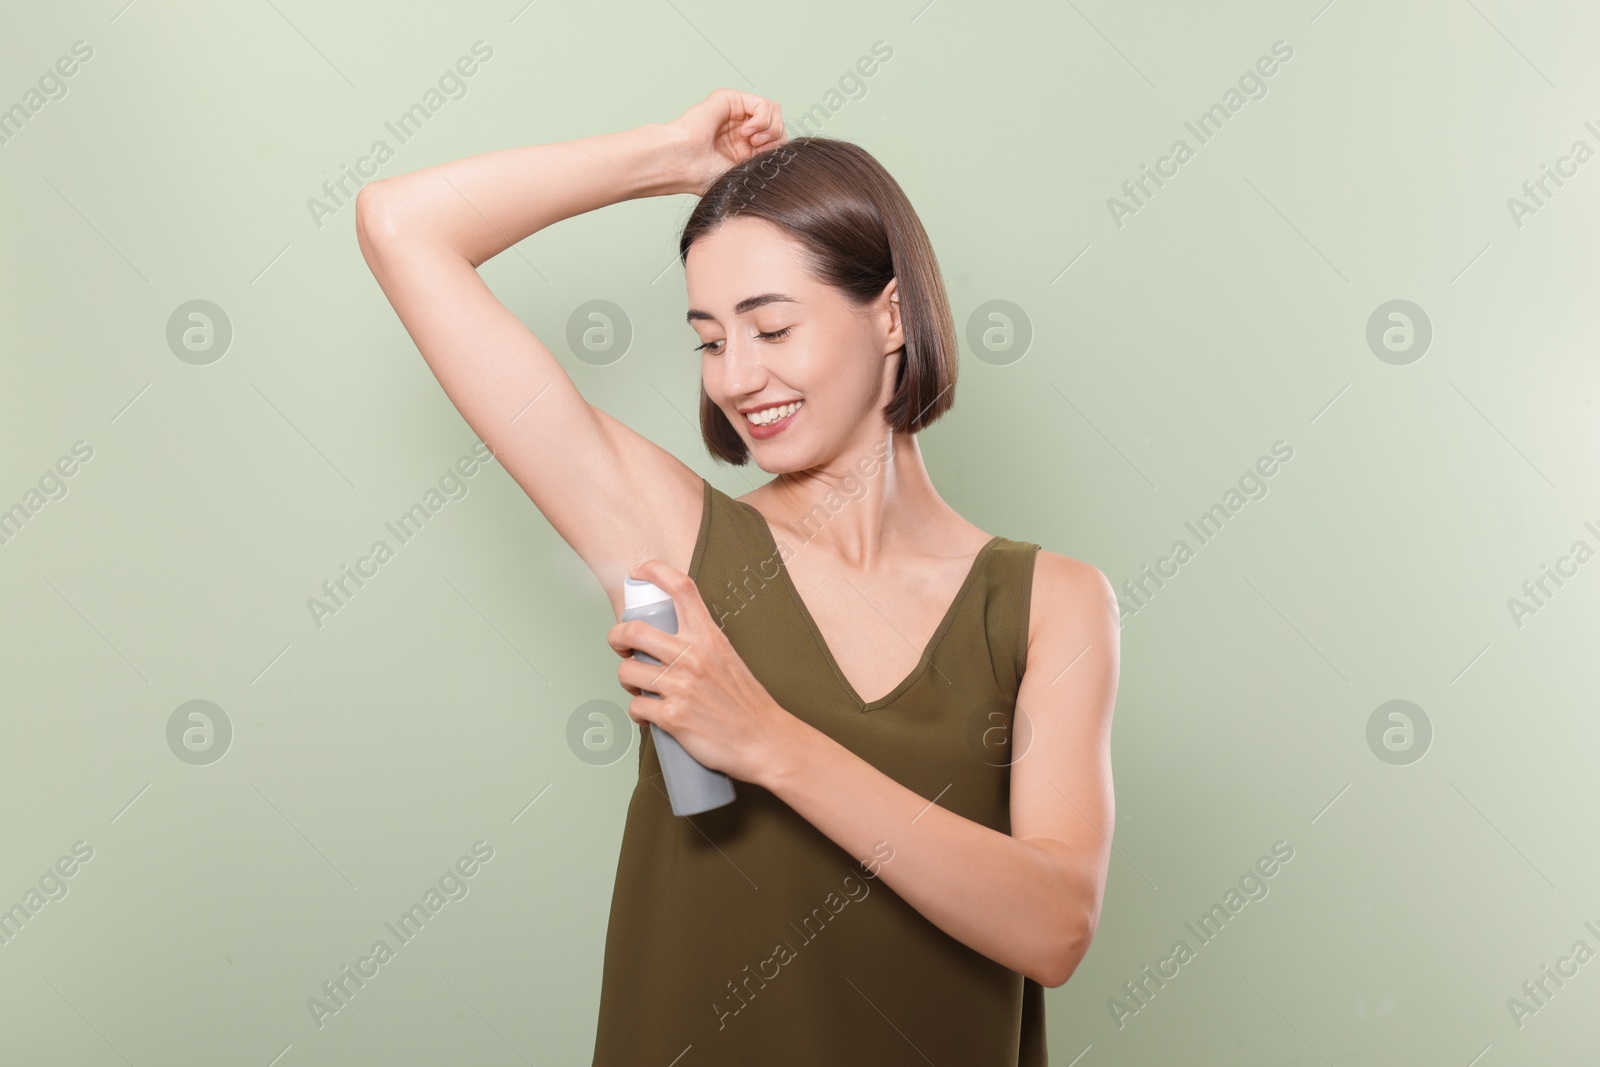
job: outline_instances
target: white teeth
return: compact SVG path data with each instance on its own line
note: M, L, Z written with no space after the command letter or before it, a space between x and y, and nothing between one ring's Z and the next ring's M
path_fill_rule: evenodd
M798 401L785 405L767 408L747 415L747 419L754 424L763 426L779 420L796 411L802 405L804 401Z

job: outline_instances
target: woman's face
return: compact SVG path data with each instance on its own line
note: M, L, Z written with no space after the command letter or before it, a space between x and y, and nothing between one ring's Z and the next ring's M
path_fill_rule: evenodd
M822 467L841 456L852 466L888 433L881 410L890 398L904 340L898 310L897 285L893 281L871 306L857 310L841 293L811 276L804 266L802 247L775 225L759 218L737 217L694 242L685 260L689 322L701 339L703 388L744 440L756 465L772 474ZM751 421L746 412L796 402L799 408L765 428Z

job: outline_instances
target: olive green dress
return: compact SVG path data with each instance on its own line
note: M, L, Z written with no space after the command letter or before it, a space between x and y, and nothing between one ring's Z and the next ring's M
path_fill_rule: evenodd
M892 840L872 855L853 857L766 789L736 779L734 802L695 816L672 815L650 731L642 730L638 779L628 807L606 937L594 1067L834 1067L841 1064L1036 1067L1047 1064L1042 986L950 937L898 896L877 874L892 861ZM1035 544L995 537L983 548L912 673L889 693L868 703L846 681L782 563L801 546L778 543L760 511L705 484L702 520L688 573L735 650L778 703L911 790L948 810L1001 832L1009 832L1009 729L1025 661Z

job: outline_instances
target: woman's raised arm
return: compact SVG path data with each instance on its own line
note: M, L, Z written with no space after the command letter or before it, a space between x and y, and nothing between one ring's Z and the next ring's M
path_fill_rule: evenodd
M644 196L699 192L727 149L728 126L755 134L756 112L743 116L728 102L728 121L716 125L723 142L719 149L704 134L711 97L678 121L561 143L504 149L449 162L363 185L357 197L356 234L365 260L417 347L458 411L564 539L593 570L620 617L622 581L632 564L654 557L687 571L702 504L699 475L665 450L586 402L549 349L498 301L476 271L479 265L548 224L617 202Z

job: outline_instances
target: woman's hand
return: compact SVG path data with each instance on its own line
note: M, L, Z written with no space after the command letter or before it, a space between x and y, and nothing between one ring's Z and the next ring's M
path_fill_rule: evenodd
M801 721L782 708L758 682L712 618L691 578L658 559L633 566L630 576L649 580L672 596L679 624L677 634L668 634L642 620L621 621L608 632L607 641L624 660L618 670L619 683L634 696L626 711L636 723L654 722L669 733L702 765L743 781L761 784L774 755L787 744L787 733ZM635 648L662 661L659 666L631 658ZM643 689L659 694L659 698L641 695Z
M748 159L756 153L784 143L786 139L779 106L774 102L753 94L722 88L714 91L703 101L665 125L677 133L684 153L682 168L687 190L701 196L717 176L732 166Z

